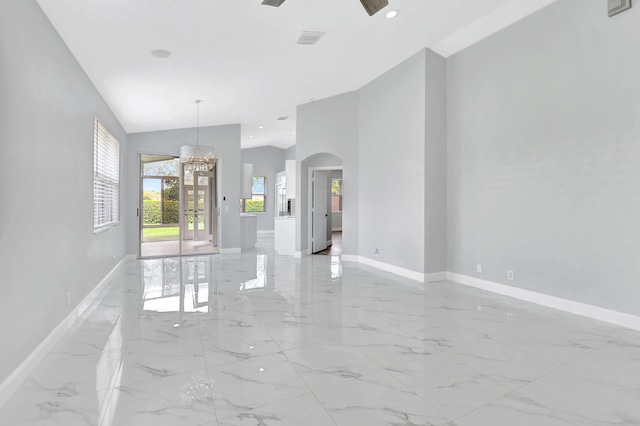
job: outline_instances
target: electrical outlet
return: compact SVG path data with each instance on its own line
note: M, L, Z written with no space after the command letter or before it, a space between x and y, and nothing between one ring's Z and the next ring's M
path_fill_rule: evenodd
M477 271L478 273L482 273L482 265L480 264L475 265L477 266Z
M514 271L510 270L508 270L507 273L507 279L510 280L514 280Z
M71 306L71 292L67 292L66 295L66 305L67 307Z
M116 259L116 254L113 254L112 256L112 260L115 261Z

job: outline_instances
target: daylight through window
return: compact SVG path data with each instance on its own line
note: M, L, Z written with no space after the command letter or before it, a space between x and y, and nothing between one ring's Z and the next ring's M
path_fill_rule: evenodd
M252 195L251 199L241 199L241 211L249 213L254 212L265 212L266 198L266 176L252 176Z
M102 231L119 224L119 143L108 131L96 117L94 123L94 232Z
M332 212L338 212L342 211L342 179L332 179L331 194L332 203L331 201L332 208Z

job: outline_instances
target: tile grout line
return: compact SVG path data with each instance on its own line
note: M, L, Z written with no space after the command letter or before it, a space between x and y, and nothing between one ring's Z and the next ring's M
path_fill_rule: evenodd
M552 374L561 369L566 367L571 364L597 351L610 344L614 339L604 343L581 355L554 368L533 380L525 383L494 399L486 403L481 406L474 409L457 418L451 421L454 422L463 418L482 408L488 406L494 402L514 393Z

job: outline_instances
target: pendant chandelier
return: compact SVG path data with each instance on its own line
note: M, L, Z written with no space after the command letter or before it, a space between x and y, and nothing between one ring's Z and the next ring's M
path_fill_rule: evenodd
M197 107L196 145L185 145L180 148L180 161L184 166L186 171L195 172L205 172L213 170L216 160L213 148L199 144L199 104L203 101L199 100L195 100Z

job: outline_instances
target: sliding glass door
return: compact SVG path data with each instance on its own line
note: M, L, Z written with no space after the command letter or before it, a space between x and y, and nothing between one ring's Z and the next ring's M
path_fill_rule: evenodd
M140 154L140 206L139 210L140 226L140 257L176 256L183 254L206 254L219 253L218 240L219 233L216 182L216 168L209 172L192 172L183 169L178 157L162 155Z
M141 196L140 217L141 232L140 239L140 257L146 257L179 255L180 251L180 175L180 163L178 158L171 156L141 154L140 159L140 168L141 172L140 181Z

